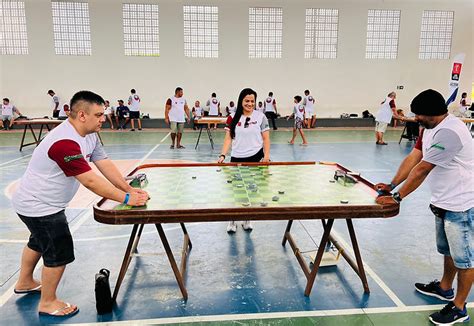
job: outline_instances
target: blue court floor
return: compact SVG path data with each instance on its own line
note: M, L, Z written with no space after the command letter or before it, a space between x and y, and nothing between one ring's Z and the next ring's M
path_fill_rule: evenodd
M98 316L95 308L94 276L102 267L111 270L111 287L115 283L132 226L116 226L101 224L93 220L91 208L98 198L87 195L66 211L75 243L76 260L67 267L58 289L58 297L79 306L80 314L65 320L39 317L37 313L38 295L16 296L12 291L18 275L21 252L29 233L13 211L10 202L12 185L21 177L31 157L33 147L18 151L20 133L0 133L0 206L0 325L29 325L57 323L87 323L121 321L158 324L215 321L216 325L235 320L254 320L252 325L263 324L266 318L277 318L277 325L341 324L320 322L312 320L291 321L290 317L333 316L352 316L343 323L350 325L379 324L356 316L374 313L404 313L439 309L444 302L420 295L412 288L415 282L427 282L442 276L442 256L435 251L434 218L428 207L430 195L426 184L402 202L400 215L389 219L354 220L371 292L365 295L360 280L347 263L341 259L336 267L321 268L310 297L304 297L305 278L290 247L282 247L281 241L286 222L256 222L251 234L239 229L235 235L226 234L226 223L193 223L186 226L194 245L188 260L187 285L189 300L183 300L155 229L151 226L145 227L138 249L140 255L133 259L120 291L115 308L111 314ZM286 144L290 136L290 130L280 130L272 134L271 159L275 161L334 161L360 173L373 182L389 182L403 158L411 151L413 144L404 140L399 146L398 141L401 129L387 131L388 146L375 146L372 130L328 130L307 131L310 145L306 147ZM198 149L194 149L197 132L186 132L182 140L187 149L169 150L169 134L164 130L138 133L122 132L103 132L102 137L109 156L124 168L145 160L174 160L216 162L224 136L222 131L215 132L216 148L211 150L207 138L201 139ZM321 221L301 221L294 224L293 231L301 250L307 254L316 249L322 233ZM168 224L164 227L174 253L179 253L182 245L182 234L179 225ZM351 243L343 221L335 221L335 231L342 243ZM425 318L411 319L407 316L407 325L430 324ZM310 180L295 174L294 181L303 185ZM470 292L469 307L474 307L474 293ZM35 273L40 276L40 268Z

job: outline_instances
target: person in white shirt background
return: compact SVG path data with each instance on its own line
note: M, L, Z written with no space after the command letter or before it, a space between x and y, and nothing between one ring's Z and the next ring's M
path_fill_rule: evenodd
M206 105L209 109L209 116L218 117L216 116L221 116L220 106L220 102L216 95L216 93L212 93L211 96L211 98L207 101ZM214 129L218 128L217 127L217 124L214 124Z
M53 118L58 118L60 109L59 107L60 105L60 100L59 96L51 89L46 93L52 97L52 104L53 108L52 115Z
M383 137L389 123L391 122L392 118L396 119L403 120L403 118L398 116L397 110L395 102L396 96L396 92L390 92L382 103L376 116L376 124L375 128L376 142L377 145L387 145L387 143L383 141Z
M311 95L309 90L305 90L304 92L305 96L302 104L305 108L305 116L306 128L314 128L316 121L315 109L314 108L315 100L313 96Z
M200 105L200 101L196 100L195 103L194 107L192 108L193 124L193 130L196 130L197 128L197 124L196 126L195 120L199 119L204 116L204 111L202 107Z
M272 121L273 129L273 130L277 130L278 129L276 125L275 119L277 118L277 111L276 102L274 98L273 97L273 92L269 92L268 96L265 101L264 106L264 112L267 118L268 119Z
M180 86L175 89L175 95L169 98L166 103L165 110L165 122L170 125L171 132L171 136L172 144L170 145L170 149L184 149L185 147L181 145L181 140L184 129L184 125L187 120L188 124L190 120L190 114L186 99L183 98L183 90Z
M235 105L234 101L230 101L229 106L226 107L226 116L230 116L230 115L235 113L237 108Z
M134 121L137 120L138 126L138 130L142 130L141 120L140 115L140 106L141 100L139 95L137 94L135 89L131 89L131 94L129 97L128 101L128 105L130 112L131 130L129 131L135 131Z
M109 123L112 130L114 129L113 121L114 115L113 109L110 105L110 101L109 100L105 100L105 105L104 114L106 118L106 119Z
M7 98L3 98L3 103L1 109L1 118L0 123L1 123L0 127L4 129L5 130L7 130L11 128L14 122L14 115L15 113L19 115L21 115L20 111L12 104L11 104L9 99Z

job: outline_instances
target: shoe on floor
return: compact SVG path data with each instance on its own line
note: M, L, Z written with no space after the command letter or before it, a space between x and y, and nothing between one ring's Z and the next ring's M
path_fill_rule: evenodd
M60 318L66 318L71 317L75 315L79 312L79 308L77 308L70 312L66 314L61 314L63 310L70 308L72 304L68 303L67 302L65 306L50 313L42 312L40 310L39 314L40 316L44 316Z
M462 311L455 306L453 302L450 302L442 309L438 312L432 314L428 317L432 323L436 325L453 325L457 323L461 323L468 322L470 318L467 312L466 305L465 303Z
M170 145L170 149L174 149L174 145Z
M129 130L131 131L135 131L135 129L133 128L131 129Z
M242 227L245 231L249 231L253 230L253 227L250 221L245 221L242 223Z
M438 298L438 299L446 301L452 301L454 298L454 290L452 289L446 290L441 289L439 280L435 280L427 284L419 283L415 283L415 289L422 294Z
M237 225L235 221L230 221L227 227L227 233L235 233L237 230Z
M177 146L178 149L185 149L185 147L181 145Z

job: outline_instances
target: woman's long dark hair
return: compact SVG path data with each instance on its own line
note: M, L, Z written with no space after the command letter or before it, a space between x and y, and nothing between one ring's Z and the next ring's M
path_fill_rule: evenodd
M249 88L244 88L240 93L237 104L237 108L233 118L232 121L230 128L231 138L234 139L235 137L235 130L236 126L240 120L241 117L243 113L243 107L242 103L244 98L248 95L254 95L255 99L255 103L256 103L257 97L257 93L253 90Z

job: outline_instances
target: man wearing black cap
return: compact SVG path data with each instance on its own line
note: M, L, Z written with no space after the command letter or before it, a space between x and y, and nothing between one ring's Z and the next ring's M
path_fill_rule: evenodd
M398 203L421 185L425 178L429 177L431 196L430 208L435 216L437 249L444 257L444 271L441 281L436 280L428 284L416 283L414 288L420 293L450 302L440 311L429 316L430 320L436 325L448 325L469 320L465 304L474 280L474 150L471 135L461 120L448 113L444 98L436 91L429 89L416 96L411 103L411 110L415 115L415 119L425 128L411 153L404 159L390 184L379 183L375 187L379 193L392 191L397 186L404 182L397 192L390 196L382 195L377 198L377 203L382 204ZM457 273L458 287L455 295L452 285Z

